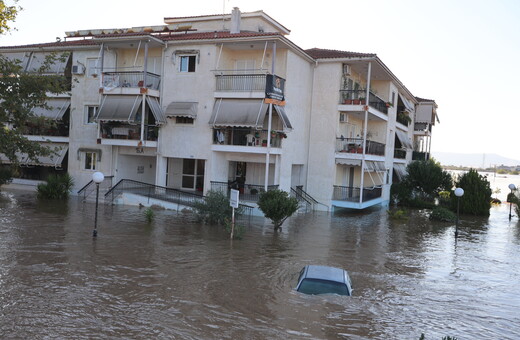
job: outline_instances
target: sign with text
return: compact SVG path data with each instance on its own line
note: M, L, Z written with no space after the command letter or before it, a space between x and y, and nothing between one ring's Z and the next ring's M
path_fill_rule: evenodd
M282 78L275 75L268 74L266 77L266 89L265 93L266 103L269 99L280 103L284 103L284 93L285 79Z
M234 208L238 208L239 206L239 191L234 189L231 189L230 192L230 206Z

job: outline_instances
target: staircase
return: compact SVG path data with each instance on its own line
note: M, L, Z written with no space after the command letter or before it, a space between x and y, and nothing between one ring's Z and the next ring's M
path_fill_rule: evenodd
M78 197L80 197L83 202L90 201L95 201L96 183L92 180L89 182L77 192ZM112 185L113 176L106 176L103 181L99 185L99 200L101 203L105 202L105 194L111 189Z
M293 188L291 188L291 196L296 198L300 202L300 206L299 210L300 212L304 212L313 211L315 207L315 205L322 205L326 207L328 212L329 208L326 205L319 202L306 192L303 190L303 186L297 186Z

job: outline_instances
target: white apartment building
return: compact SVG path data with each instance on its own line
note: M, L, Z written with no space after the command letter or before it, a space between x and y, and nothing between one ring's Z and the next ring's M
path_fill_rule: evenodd
M40 164L25 164L22 173L26 178L42 179L50 172L68 171L75 179L76 191L88 183L94 171L102 171L115 186L120 180L130 180L202 194L212 190L225 190L238 186L242 198L253 203L263 189L280 188L314 204L315 209L351 208L358 209L389 202L390 184L406 173L405 166L414 156L429 157L432 127L436 118L436 102L415 97L383 63L376 55L319 49L303 50L288 39L289 30L262 11L241 13L236 7L231 14L164 19L164 25L118 29L102 29L67 32L64 41L22 46L0 47L0 53L9 58L22 60L27 71L40 59L53 52L68 53L67 62L53 67L52 73L61 74L71 82L70 94L48 99L52 110L36 110L34 114L58 121L61 131L44 131L34 128L28 137L46 143L56 144L60 149L59 157L40 160ZM272 83L277 92L274 100L265 100Z

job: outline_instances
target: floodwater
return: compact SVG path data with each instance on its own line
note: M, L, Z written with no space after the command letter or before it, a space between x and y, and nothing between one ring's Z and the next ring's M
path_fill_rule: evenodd
M418 339L423 332L429 340L448 335L463 339L520 339L520 224L515 216L509 223L507 205L492 208L490 218L462 217L458 241L454 240L454 224L430 222L424 212L416 211L405 221L390 220L384 208L361 213L320 213L300 214L286 221L282 233L274 233L269 223L255 217L245 228L243 239L231 242L222 228L198 224L190 214L157 210L155 219L150 225L145 222L144 211L136 207L100 205L98 238L92 239L94 204L81 202L74 198L65 203L39 202L31 192L3 191L0 195L0 338L5 339L398 339ZM354 288L354 297L308 296L294 291L298 273L305 264L321 264L342 267L350 272Z

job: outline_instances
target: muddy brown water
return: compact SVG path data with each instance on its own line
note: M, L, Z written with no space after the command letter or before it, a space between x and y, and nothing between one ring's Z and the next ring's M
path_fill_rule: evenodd
M98 239L92 239L94 204L81 202L74 198L65 203L37 201L34 193L4 190L0 195L0 338L7 339L329 339L418 339L422 332L430 339L439 339L447 334L462 339L520 339L520 225L516 217L509 223L507 206L493 208L489 218L461 217L460 238L455 242L453 224L431 223L424 212L415 211L406 222L391 220L383 208L360 213L316 213L297 215L286 222L281 233L274 233L269 223L260 218L252 218L242 240L231 241L221 228L198 224L190 214L158 210L152 224L146 223L144 211L134 207L100 205ZM348 269L353 281L354 297L308 296L294 291L298 273L305 264L324 264Z

